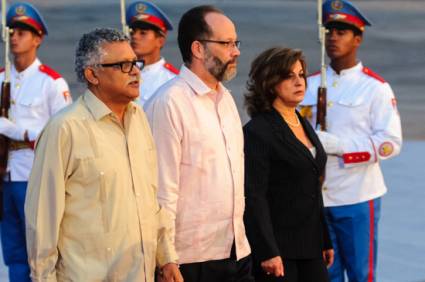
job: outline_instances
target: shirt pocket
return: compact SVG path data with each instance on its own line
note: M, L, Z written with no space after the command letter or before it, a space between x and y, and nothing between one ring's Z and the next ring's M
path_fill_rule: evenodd
M31 96L20 99L16 102L15 108L16 116L18 116L21 118L32 118L45 115L48 113L48 109L45 108L45 102L42 96L29 97Z
M134 261L134 252L141 252L140 245L136 244L131 244L127 238L127 229L123 227L123 229L101 234L88 234L82 237L81 240L83 245L85 265L87 280L85 281L116 281L118 277L129 272Z
M357 95L353 95L351 92L344 95L337 100L337 104L341 106L351 108L360 106L366 103L366 95L358 95L360 93L356 93Z
M189 140L187 145L183 147L182 156L182 164L202 169L205 167L203 166L204 160L204 136L200 130L191 130L189 134Z
M98 230L95 226L91 227L89 226L96 225L102 226L103 232L108 233L111 229L111 225L113 206L120 202L120 194L115 192L113 188L119 187L117 181L117 172L111 164L104 158L90 158L79 159L78 179L81 179L80 187L82 193L81 195L82 207L81 212L86 211L87 217L81 217L83 221L87 218L86 228ZM89 222L89 219L97 219L101 222Z
M354 129L361 124L361 128L362 127L367 125L369 118L369 106L364 94L356 96L343 97L336 102L337 108L335 112L333 112L332 118L329 122L335 126L344 127L348 127ZM332 112L332 108L328 111Z
M99 187L106 189L106 179L114 176L115 172L114 167L110 165L106 159L101 157L100 158L94 157L89 157L87 158L83 158L79 160L79 168L81 176L85 185L85 194L87 197L91 197L98 192L102 192L97 196L101 201L105 200L106 194L105 196L106 191L100 191Z

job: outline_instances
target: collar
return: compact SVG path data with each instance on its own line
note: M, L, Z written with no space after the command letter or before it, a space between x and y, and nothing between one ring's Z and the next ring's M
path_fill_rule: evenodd
M350 68L342 70L340 73L341 74L337 74L329 64L328 68L331 72L333 75L337 75L342 76L355 73L357 72L361 72L363 68L363 66L361 62L358 62L356 65Z
M85 102L90 112L93 116L96 121L97 121L108 115L114 115L110 108L89 90L87 89L83 95L83 99ZM135 113L137 109L137 107L136 103L132 102L130 102L127 106L125 114L130 113Z
M11 74L18 77L18 78L22 79L26 77L31 75L37 71L38 71L39 67L41 64L40 60L37 57L31 65L30 65L24 70L20 72L18 72L13 64L12 63L11 70Z
M161 57L160 60L152 64L148 65L145 66L141 72L142 73L148 72L151 71L158 69L165 64L165 59Z
M83 100L84 100L90 112L93 116L96 121L101 119L105 116L112 114L112 111L96 96L89 90L87 89L83 96Z
M194 73L188 68L184 65L182 65L179 76L184 80L186 81L196 94L202 96L206 95L210 93L224 93L226 89L222 84L223 83L219 82L217 91L210 88Z

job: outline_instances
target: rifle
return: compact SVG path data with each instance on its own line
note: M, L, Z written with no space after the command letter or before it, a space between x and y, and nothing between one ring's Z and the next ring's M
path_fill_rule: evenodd
M129 36L130 32L129 26L126 23L126 11L125 0L121 0L120 2L121 12L121 20L122 30L125 35Z
M318 0L317 4L318 14L318 22L317 20L318 27L318 31L319 41L321 45L321 82L318 88L317 105L316 128L326 132L327 127L326 124L327 93L326 78L325 48L325 43L326 29L323 25L322 20L322 0Z
M327 97L326 76L325 50L325 43L326 29L323 25L322 18L322 11L323 13L322 4L322 0L318 0L317 4L318 20L317 19L319 40L321 47L321 80L319 88L318 86L317 104L316 129L319 129L325 132L327 128L326 123ZM319 178L320 186L322 187L324 183L326 175L326 169Z
M10 76L10 67L9 52L10 44L9 46L10 30L6 23L6 0L2 0L2 24L2 39L4 43L4 47L5 55L4 53L5 64L4 79L2 83L1 89L0 110L0 116L7 118L9 117L10 101L11 97ZM1 134L0 135L0 218L2 218L3 212L3 185L2 181L7 172L7 168L9 149L9 138Z

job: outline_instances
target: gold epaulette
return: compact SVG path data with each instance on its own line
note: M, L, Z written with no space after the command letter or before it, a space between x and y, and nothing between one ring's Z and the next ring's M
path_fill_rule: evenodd
M299 111L300 115L305 118L307 119L311 119L312 117L312 106L300 106Z

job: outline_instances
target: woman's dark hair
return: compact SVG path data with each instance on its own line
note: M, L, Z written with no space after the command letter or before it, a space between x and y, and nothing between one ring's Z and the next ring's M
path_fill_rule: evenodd
M187 64L191 64L192 57L191 46L194 41L202 39L208 39L212 34L211 29L205 20L206 14L214 12L215 13L224 14L221 10L213 6L209 5L204 5L195 7L186 12L182 17L179 23L178 32L178 44L182 57L183 62Z
M272 109L272 105L277 95L275 92L275 86L289 77L293 65L298 61L300 61L305 75L306 75L306 65L304 56L301 50L279 47L273 47L263 52L255 58L251 65L251 69L249 73L249 78L247 82L247 88L248 92L244 95L245 99L244 103L248 113L251 117L259 113L269 111Z

